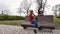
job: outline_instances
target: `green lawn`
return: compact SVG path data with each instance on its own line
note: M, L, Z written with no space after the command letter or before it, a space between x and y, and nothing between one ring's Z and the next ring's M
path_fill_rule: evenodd
M12 25L19 25L25 21L23 20L11 20L9 21L0 21L0 24Z
M60 23L60 18L54 18L54 22L56 23Z

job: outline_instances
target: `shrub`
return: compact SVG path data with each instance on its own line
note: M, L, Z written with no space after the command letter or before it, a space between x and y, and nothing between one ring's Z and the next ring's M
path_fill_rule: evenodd
M0 18L0 20L7 20L7 17L9 16L5 15L1 15Z
M19 20L24 20L24 17L20 16L16 16L16 19Z
M0 20L24 20L24 17L22 16L11 16L5 15L1 15L0 18Z
M24 20L24 17L20 16L9 16L9 20Z

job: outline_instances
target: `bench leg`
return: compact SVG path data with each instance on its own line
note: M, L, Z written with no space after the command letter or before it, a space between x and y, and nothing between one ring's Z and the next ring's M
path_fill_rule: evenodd
M23 29L26 29L28 27L23 27Z
M39 30L42 30L42 28L38 27Z

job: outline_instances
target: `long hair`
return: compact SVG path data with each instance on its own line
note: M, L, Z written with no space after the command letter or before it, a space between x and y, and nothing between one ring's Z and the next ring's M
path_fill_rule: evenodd
M30 10L30 15L33 14L33 10Z

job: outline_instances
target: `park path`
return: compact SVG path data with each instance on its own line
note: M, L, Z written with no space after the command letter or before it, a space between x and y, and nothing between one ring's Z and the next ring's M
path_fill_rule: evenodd
M34 28L28 28L24 30L23 27L19 26L15 26L9 25L0 25L0 34L34 34L33 29ZM60 34L60 30L53 30L53 32L43 31L44 30L40 31L37 29L37 34Z

